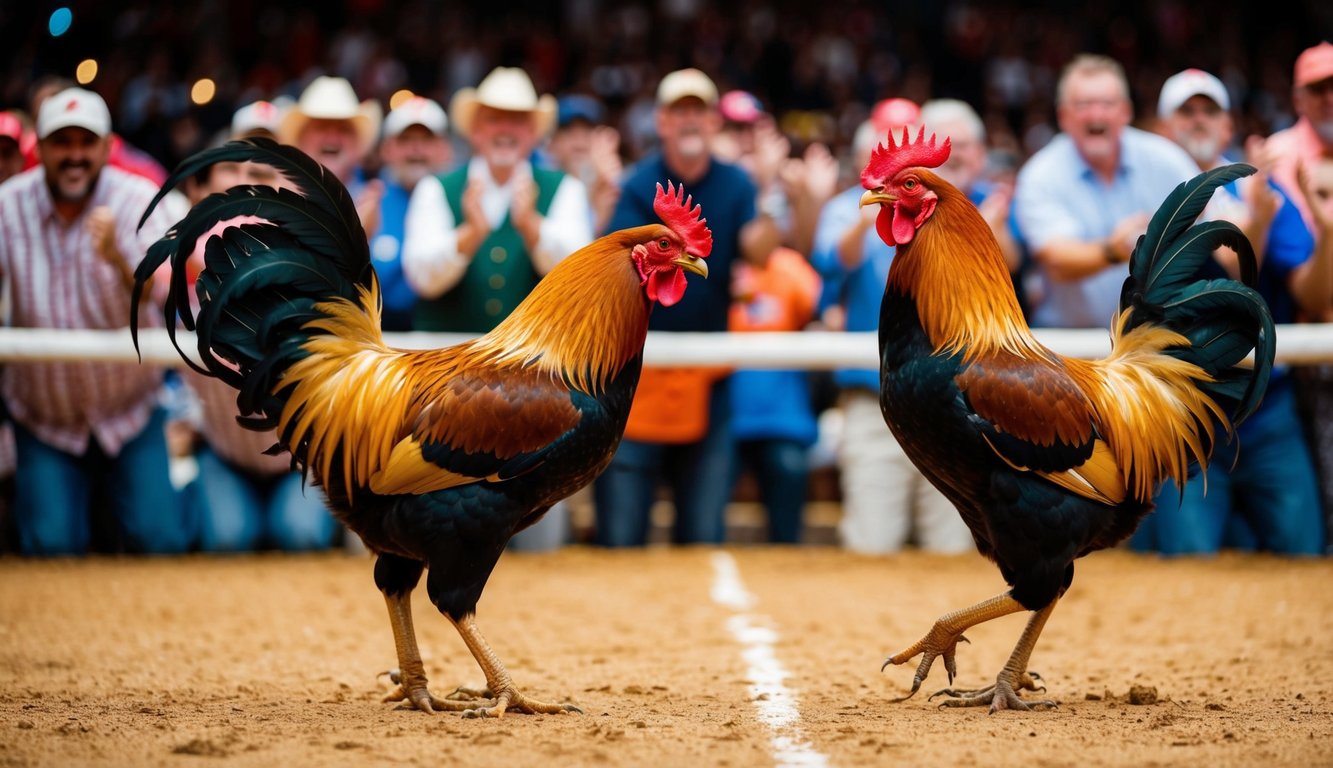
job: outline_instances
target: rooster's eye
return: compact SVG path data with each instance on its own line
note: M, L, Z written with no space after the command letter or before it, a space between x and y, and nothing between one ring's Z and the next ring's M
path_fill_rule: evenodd
M909 191L914 190L917 186L917 181L914 179L908 179L903 183L904 189Z
M669 249L670 245L669 241L666 239L661 239L659 242L659 247L663 250Z

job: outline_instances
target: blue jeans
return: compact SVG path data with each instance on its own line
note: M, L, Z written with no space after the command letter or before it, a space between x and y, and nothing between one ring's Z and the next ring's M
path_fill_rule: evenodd
M18 423L14 423L17 453L15 510L21 552L26 555L85 555L90 545L92 504L95 498L106 500L126 550L137 553L168 554L185 552L192 543L192 531L179 496L169 482L164 410L156 408L142 432L123 446L118 456L108 456L93 437L83 455L73 455L47 445Z
M1291 387L1281 387L1267 395L1262 407L1242 426L1240 438L1218 446L1205 476L1202 472L1187 482L1182 503L1176 484L1166 482L1156 498L1157 507L1131 539L1131 548L1142 551L1158 551L1167 555L1212 554L1224 546L1262 549L1289 555L1310 555L1323 553L1325 533L1313 463L1298 420Z
M738 458L736 469L738 475L744 469L752 470L757 481L761 500L767 512L769 521L769 541L776 543L799 543L803 527L803 514L806 500L809 474L808 449L800 441L778 438L737 441L736 446Z
M331 546L338 525L325 506L322 490L312 486L303 487L301 475L295 471L273 476L262 476L246 472L226 462L205 444L196 451L200 474L188 491L200 529L200 547L203 551L220 552L250 551L267 545L286 551L326 549Z
M672 539L674 543L721 543L725 537L725 509L731 498L733 452L730 430L728 382L723 380L714 385L710 399L709 431L700 441L686 444L662 444L623 440L610 465L594 484L594 497L596 512L596 544L608 547L643 546L647 543L651 509L656 499L659 483L666 482L671 489L675 508L675 516Z

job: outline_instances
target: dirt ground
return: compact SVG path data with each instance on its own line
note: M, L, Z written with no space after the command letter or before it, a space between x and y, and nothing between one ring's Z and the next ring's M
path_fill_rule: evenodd
M475 720L405 711L380 701L389 685L375 674L394 665L391 635L367 557L341 555L61 561L0 560L0 766L549 765L629 766L774 766L775 734L747 680L753 660L727 626L738 610L713 601L714 551L664 548L612 553L577 547L550 554L506 554L481 602L479 624L523 691L542 699L575 702L585 714ZM887 765L1049 766L1070 765L1333 765L1333 562L1230 556L1211 561L1167 561L1108 551L1081 561L1073 588L1051 618L1032 660L1061 707L1048 712L986 714L984 709L939 710L922 695L892 704L911 682L909 668L878 669L884 657L916 640L939 614L1001 591L997 570L976 556L860 557L825 548L729 548L752 602L744 620L772 629L773 656L785 669L799 720L781 727L798 729L808 749L790 761L834 766ZM416 614L421 649L436 693L483 680L460 640L418 591ZM959 685L982 685L1002 666L1025 620L1016 615L973 630L959 654ZM1156 703L1130 704L1134 686L1155 691ZM922 689L945 686L940 667Z

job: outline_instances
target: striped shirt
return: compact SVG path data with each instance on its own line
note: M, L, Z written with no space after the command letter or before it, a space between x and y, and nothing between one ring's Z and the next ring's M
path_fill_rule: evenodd
M128 326L131 299L119 268L97 257L85 225L89 212L100 205L111 209L116 223L116 244L132 269L172 222L162 207L136 232L137 222L157 189L150 182L113 167L103 167L88 205L78 218L66 225L58 215L40 165L0 184L0 277L10 290L10 326L57 329L116 329ZM141 432L152 413L164 370L131 362L8 363L0 376L0 387L15 419L46 444L77 456L85 453L93 436L108 455L118 455L123 445ZM140 311L140 325L162 326L162 312L146 305Z

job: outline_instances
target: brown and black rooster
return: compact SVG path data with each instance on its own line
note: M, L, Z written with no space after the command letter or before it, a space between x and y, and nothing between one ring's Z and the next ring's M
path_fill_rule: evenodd
M198 154L178 167L153 205L173 186L213 162L259 161L276 167L298 191L242 186L204 200L153 247L137 270L136 297L160 265L170 261L171 279L165 309L173 340L176 314L196 333L204 372L235 386L243 424L277 431L279 445L322 486L336 515L377 555L373 577L386 599L399 663L398 688L387 700L406 701L423 711L446 710L499 717L508 709L531 713L576 711L573 706L542 703L520 693L475 624L475 608L488 578L511 535L539 520L552 504L583 486L605 469L620 441L640 373L649 315L655 303L675 304L686 290L686 271L706 276L712 234L683 190L659 188L654 208L665 223L614 232L569 256L490 334L448 349L413 351L388 348L381 335L379 289L358 215L345 188L318 164L292 148L255 138ZM413 628L409 597L424 571L431 602L452 622L485 674L487 689L438 698L429 691ZM199 239L238 217L249 217L206 239L205 268L197 279L198 313L190 311L185 264Z
M918 690L936 658L942 658L952 684L957 643L969 627L1013 612L1034 612L1008 662L990 687L972 691L943 690L948 705L1028 709L1031 703L1054 706L1054 701L1024 702L1015 691L1038 688L1027 666L1038 635L1074 576L1074 559L1124 540L1150 509L1154 493L1166 477L1182 483L1194 462L1206 463L1216 439L1254 411L1265 390L1274 355L1274 327L1263 298L1240 282L1199 277L1214 250L1223 245L1239 253L1245 282L1253 283L1256 262L1249 241L1226 222L1193 223L1216 187L1253 171L1249 166L1234 165L1208 172L1178 187L1161 205L1132 255L1107 359L1088 361L1063 357L1040 345L1023 320L1001 252L985 222L968 198L930 171L948 159L950 142L926 141L923 127L913 142L905 130L901 142L878 146L862 175L864 205L880 205L876 231L897 250L889 273L880 316L881 404L885 419L913 462L954 503L971 530L980 553L997 563L1010 591L940 618L926 636L884 663L901 665L921 654L909 697Z

